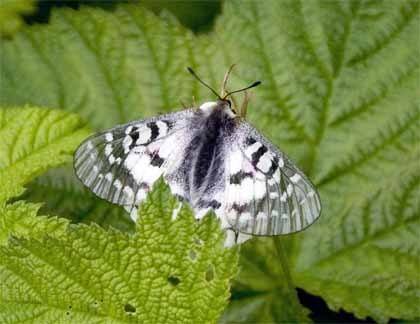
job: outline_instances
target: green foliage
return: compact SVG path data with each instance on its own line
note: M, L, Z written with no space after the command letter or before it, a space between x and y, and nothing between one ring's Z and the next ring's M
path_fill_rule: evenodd
M292 252L291 244L292 235L287 237L265 238L261 238L250 244L246 243L241 249L241 261L240 259L241 270L237 276L232 298L231 303L221 319L220 323L275 323L279 322L290 323L303 323L310 322L309 316L309 311L301 305L293 285L293 281L288 270L289 265L287 260Z
M237 272L237 249L228 250L223 247L224 235L216 218L210 214L201 223L196 222L189 207L185 205L180 210L176 221L171 220L178 203L163 182L158 183L140 210L141 219L134 234L123 233L112 228L107 230L94 225L70 225L67 221L54 217L37 216L39 205L20 201L6 202L23 191L23 185L49 167L57 166L69 160L78 143L89 134L78 117L72 114L38 108L27 107L0 110L0 133L2 140L0 147L0 236L0 322L13 322L32 321L45 323L70 322L128 322L135 321L160 323L181 322L200 323L217 321L229 298L229 281Z
M15 33L22 27L23 23L21 15L26 14L32 13L34 9L34 0L0 0L0 37L4 37L13 35Z
M22 193L23 185L45 171L49 168L71 161L73 152L82 139L89 134L80 118L73 114L28 106L18 110L14 108L0 109L0 163L0 183L2 184L0 192L0 202L4 203L7 199Z
M52 218L41 217L37 220L36 215L40 206L39 204L30 204L19 201L12 203L6 203L12 198L20 194L24 191L23 185L31 180L48 168L58 166L71 160L73 152L82 139L86 137L89 133L80 119L75 115L59 111L55 111L33 107L0 109L0 159L0 243L4 243L10 234L17 236L26 235L37 237L43 233L54 232L58 233L65 226L66 222Z
M7 246L0 246L0 280L3 284L0 299L0 321L7 322L35 321L45 323L69 322L78 323L113 323L132 322L157 323L193 323L216 322L229 297L229 280L237 272L237 254L235 249L223 249L224 234L214 216L209 215L200 223L196 222L189 207L183 205L175 222L171 219L177 201L161 181L149 196L139 212L141 216L135 235L125 234L114 229L105 230L97 226L75 225L68 226L64 233L57 235L46 230L42 239L26 238L12 239Z
M298 234L289 242L291 273L295 285L324 298L332 309L343 308L361 318L370 316L379 321L385 321L391 317L411 319L419 318L420 282L418 271L420 266L418 233L420 229L419 179L419 127L418 78L419 73L418 2L404 1L369 2L365 1L328 2L322 1L281 1L270 4L251 2L240 5L229 2L219 23L218 35L225 35L223 43L235 45L227 49L233 61L240 55L245 77L250 79L259 74L265 82L257 94L259 107L252 115L260 126L283 148L299 161L320 190L323 207L323 215L319 222L306 231ZM273 288L260 288L248 278L261 277L261 267L247 267L245 280L239 276L239 285L249 287L248 294L266 292L268 302ZM245 249L242 264L254 263L265 242L251 242ZM269 257L265 269L275 268L278 261ZM284 279L271 280L273 286ZM247 67L256 67L257 72Z
M22 237L28 236L36 238L42 238L47 233L54 233L54 235L61 235L68 223L64 220L56 217L37 216L39 208L39 204L33 204L19 201L12 204L2 205L0 207L0 244L5 244L11 235Z
M314 181L320 191L323 204L323 215L318 223L307 230L283 240L294 285L323 297L332 309L343 308L361 318L369 316L383 322L392 317L410 320L420 317L419 245L417 237L420 230L419 179L419 131L418 78L419 72L418 1L227 1L212 33L195 36L166 14L159 18L139 7L120 4L112 13L90 8L79 10L55 10L49 25L26 28L11 41L3 42L0 48L2 89L0 103L20 105L27 102L78 112L97 129L181 107L179 101L190 102L193 96L199 102L209 100L210 94L184 71L189 64L214 86L231 63L240 63L234 72L232 88L261 78L263 85L255 90L248 119L294 159ZM285 282L271 240L255 240L246 244L241 255L241 271L234 288L234 300L223 318L227 321L273 320L280 321L304 319L307 314ZM55 187L34 185L32 192L60 191L67 183L64 175L38 180L47 184L54 178ZM47 204L53 212L59 204L49 198ZM82 209L72 193L74 209ZM287 304L293 305L294 312L287 312ZM90 206L97 206L91 197Z

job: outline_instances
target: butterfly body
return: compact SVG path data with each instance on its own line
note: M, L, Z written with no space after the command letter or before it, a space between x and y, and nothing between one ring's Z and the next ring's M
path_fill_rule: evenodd
M180 170L181 174L176 174L176 178L182 178L185 188L184 197L191 205L197 209L205 209L210 206L214 209L221 207L221 202L214 199L206 199L206 197L212 197L217 190L222 191L224 187L226 147L227 142L234 131L237 123L234 115L225 102L209 102L204 104L194 112L189 123L192 127L188 127L186 136L192 139L185 149ZM174 176L169 174L165 177L169 180Z
M243 118L237 115L229 100L221 99L213 102L207 102L196 108L192 108L143 120L135 121L92 136L82 143L75 154L75 171L80 180L97 195L102 198L131 210L143 201L157 179L162 176L179 200L188 202L194 210L197 219L202 218L209 210L213 210L221 221L222 227L231 230L230 241L244 240L251 235L273 235L293 233L302 230L314 222L319 216L321 207L319 197L313 186L301 171L281 152Z

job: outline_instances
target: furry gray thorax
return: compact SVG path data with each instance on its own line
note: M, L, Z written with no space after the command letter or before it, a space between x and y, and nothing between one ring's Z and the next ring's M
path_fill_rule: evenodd
M200 110L197 111L193 119L194 126L192 139L188 147L186 148L183 169L185 178L189 193L195 193L194 197L189 197L190 202L193 202L201 207L206 207L218 204L216 201L206 201L202 198L216 189L224 186L225 176L224 172L225 168L225 155L223 151L226 147L226 140L230 138L234 132L238 121L227 114L226 105L217 105L210 114L206 114Z

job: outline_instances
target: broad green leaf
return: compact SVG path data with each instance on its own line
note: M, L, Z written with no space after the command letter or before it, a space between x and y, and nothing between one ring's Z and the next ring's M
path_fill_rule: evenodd
M297 159L319 188L323 205L323 214L319 222L302 233L296 234L290 259L292 277L295 284L314 294L322 296L333 310L343 308L361 318L370 316L379 321L395 318L415 319L419 317L420 289L419 270L420 266L418 234L420 230L419 178L419 106L418 102L419 74L418 1L386 1L382 2L362 1L264 1L260 2L228 2L217 26L217 34L222 36L225 51L233 60L240 56L247 79L262 78L263 85L256 95L260 101L258 111L250 111L252 117L281 148ZM253 263L262 250L254 246L253 253L246 253L244 264ZM247 277L261 278L260 266L246 267L251 272ZM243 280L240 276L239 281L253 292L256 280ZM269 258L269 269L276 268L277 260ZM272 292L268 284L264 291ZM250 306L255 300L249 299Z
M0 110L0 172L0 243L4 243L10 235L26 235L30 233L32 237L37 237L43 233L53 231L57 232L65 226L66 222L54 218L36 217L40 204L30 204L19 201L12 203L7 203L8 200L22 193L24 189L23 185L31 180L48 168L60 165L70 160L73 152L81 140L89 134L78 116L60 111L27 106L23 108L9 108Z
M38 213L40 206L39 204L33 204L22 201L19 201L14 203L0 206L0 244L2 245L6 243L10 236L29 237L41 239L47 233L57 236L62 235L69 223L63 219L55 217L39 216Z
M46 236L43 240L29 239L14 239L6 246L0 247L0 280L3 284L0 296L0 322L35 321L45 323L69 322L76 323L120 323L131 322L154 323L211 323L217 320L229 297L229 280L237 271L237 250L223 248L224 235L215 216L209 215L200 223L196 222L190 209L184 205L179 212L176 220L172 220L173 211L177 206L177 200L171 196L169 189L160 182L139 211L140 216L135 235L124 234L112 229L106 230L96 226L70 225L64 235L57 237Z
M301 323L310 322L309 316L309 311L300 304L294 284L289 272L290 265L288 259L293 249L291 236L287 237L266 238L247 242L241 247L240 256L240 271L236 279L237 284L233 288L231 302L221 319L220 323Z
M78 116L60 111L27 106L23 108L12 108L0 109L0 163L0 205L8 199L22 193L24 184L28 182L49 168L63 164L72 160L73 152L78 145L89 133Z
M166 17L163 23L153 14L138 6L119 6L114 13L88 7L78 12L70 9L54 10L49 25L27 28L17 35L13 41L3 43L1 49L1 60L2 90L0 94L0 103L19 104L29 102L52 107L57 107L78 113L96 128L112 127L116 124L170 110L182 108L180 101L191 102L193 96L198 97L199 92L208 95L208 91L198 84L185 69L187 65L197 66L193 60L193 50L196 44L192 33L183 28L174 19ZM36 78L21 78L25 75L36 75Z
M368 316L385 322L388 318L414 319L419 317L420 282L418 275L420 247L417 238L420 227L418 148L419 136L418 76L419 72L418 1L266 1L227 1L212 33L196 37L167 15L158 18L140 7L121 5L113 12L85 8L79 11L55 10L49 26L26 28L11 41L3 43L0 48L2 89L0 103L17 104L28 102L77 111L97 129L180 107L179 100L189 103L193 95L198 102L209 100L212 96L184 71L189 64L216 88L228 64L240 63L234 72L232 88L259 79L264 83L255 89L248 119L302 167L319 188L323 204L323 215L318 223L307 230L286 240L292 283L324 298L332 309L343 308L361 318ZM247 244L236 289L251 298L242 301L243 318L267 319L267 308L248 308L260 302L272 309L297 299L292 292L279 302L270 298L279 294L273 290L284 286L284 276L272 269L280 269L280 263L272 254L271 240L256 240ZM271 272L262 279L257 260L268 259L263 268ZM290 314L277 313L270 317L278 322L291 319ZM264 292L257 297L260 280L267 280Z
M14 34L22 27L23 23L22 14L28 14L33 12L34 8L34 0L0 0L0 37L10 36Z

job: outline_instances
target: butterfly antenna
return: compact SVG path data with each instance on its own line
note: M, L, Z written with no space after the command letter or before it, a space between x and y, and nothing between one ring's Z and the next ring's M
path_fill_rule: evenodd
M221 95L224 96L227 92L228 94L227 87L227 82L231 73L233 69L236 65L237 64L232 64L229 68L225 75L223 80L222 85Z
M212 88L202 80L201 80L191 67L187 67L187 70L202 84L210 90L221 100L223 100L222 99L218 93Z
M222 99L223 100L227 98L229 96L235 93L244 91L252 88L257 86L261 84L261 81L257 81L253 83L250 86L237 90L227 93Z

